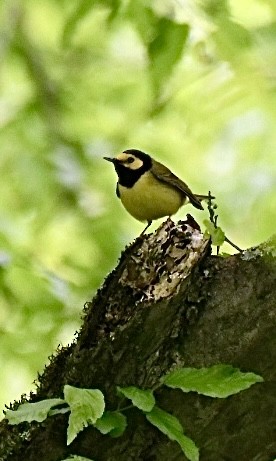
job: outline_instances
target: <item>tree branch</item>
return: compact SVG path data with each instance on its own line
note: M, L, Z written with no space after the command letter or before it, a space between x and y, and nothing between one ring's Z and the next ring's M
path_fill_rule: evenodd
M154 388L161 376L176 366L210 366L220 362L262 375L265 381L241 393L226 399L214 399L164 388L156 389L158 405L179 418L187 434L200 447L200 461L236 460L271 461L276 452L275 424L276 416L272 410L276 402L276 369L275 324L276 286L275 245L271 244L227 258L210 256L210 243L202 236L196 223L190 220L175 225L168 220L154 234L141 236L124 252L116 269L110 274L92 302L86 304L83 326L75 342L70 347L59 350L38 380L38 391L30 397L30 401L62 396L63 386L69 384L77 387L102 389L107 401L107 410L117 409L118 399L115 386L134 385L145 388ZM83 456L100 461L122 461L185 460L184 456L177 444L172 442L147 422L143 415L134 408L127 411L128 428L122 437L115 439L102 435L92 427L86 428L69 447L65 446L68 415L59 415L49 418L42 424L35 423L10 426L4 420L0 425L0 459L4 461L48 461L61 460L72 454Z

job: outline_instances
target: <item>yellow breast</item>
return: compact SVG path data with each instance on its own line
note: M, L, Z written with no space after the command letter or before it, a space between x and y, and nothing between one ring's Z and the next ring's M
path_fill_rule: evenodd
M172 215L176 213L181 205L183 205L185 201L185 197L179 190L156 179L150 172L145 172L132 188L127 188L123 186L119 185L119 190L121 201L128 212L135 218L140 221L151 221L163 217Z

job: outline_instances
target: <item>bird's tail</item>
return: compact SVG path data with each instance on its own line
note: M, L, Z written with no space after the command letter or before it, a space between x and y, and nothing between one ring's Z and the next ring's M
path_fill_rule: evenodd
M196 208L204 210L202 209L204 209L201 203L203 201L205 201L211 199L215 199L215 197L214 196L206 195L195 194L194 198L196 199L192 200L190 197L191 204L192 203Z
M195 194L196 197L200 202L206 200L211 199L215 199L215 197L213 196L207 195L203 195Z
M187 193L188 198L190 202L194 207L202 210L204 209L201 203L201 201L207 200L211 198L212 199L216 198L214 196L204 195L194 194L190 193L189 196Z

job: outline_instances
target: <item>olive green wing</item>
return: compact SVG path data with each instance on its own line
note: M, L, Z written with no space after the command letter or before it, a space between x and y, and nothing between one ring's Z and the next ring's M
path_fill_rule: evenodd
M187 196L192 205L199 209L204 209L200 202L196 195L194 195L188 186L180 179L175 175L166 167L162 164L154 160L151 171L154 176L161 181L179 189L183 194Z

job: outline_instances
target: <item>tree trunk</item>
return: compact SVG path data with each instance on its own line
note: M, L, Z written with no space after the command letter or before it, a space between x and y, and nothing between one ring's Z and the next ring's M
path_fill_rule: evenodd
M144 388L153 388L161 377L176 366L200 367L223 363L260 374L265 382L256 384L249 389L226 399L214 399L193 393L185 394L178 390L161 387L155 393L158 404L161 408L178 417L184 428L185 434L192 438L200 449L200 461L272 461L276 456L276 309L276 288L275 241L227 258L210 255L210 242L199 232L197 224L189 219L174 225L169 219L152 235L141 236L123 253L117 268L110 274L92 302L86 304L83 326L75 342L70 347L59 349L38 381L38 390L29 399L34 402L47 398L63 397L63 385L68 384L76 387L100 389L105 395L108 409L116 409L118 402L116 387L134 385ZM182 461L186 459L179 446L150 424L137 408L126 411L128 426L123 436L114 439L90 427L83 430L70 446L66 445L67 414L50 417L42 423L23 423L18 426L8 425L6 419L0 423L0 461L59 461L73 454L99 461Z

